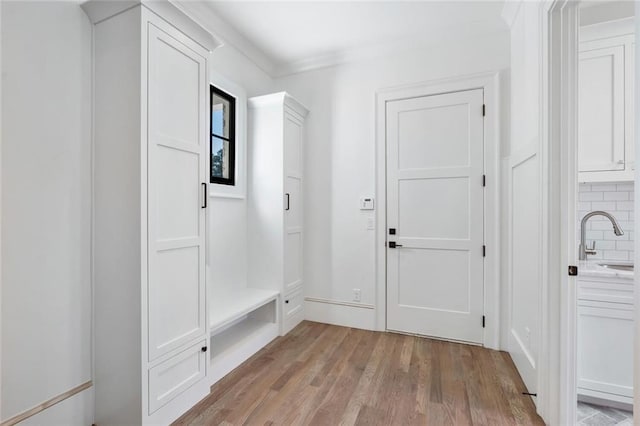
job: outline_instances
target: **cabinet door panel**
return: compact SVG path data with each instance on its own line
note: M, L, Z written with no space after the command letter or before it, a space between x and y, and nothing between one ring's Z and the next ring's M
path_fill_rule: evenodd
M207 353L201 349L207 345L206 340L203 340L149 370L149 414L151 414L170 401L192 385L206 376Z
M627 309L615 309L607 307L583 306L578 306L578 387L584 389L629 397L633 397L633 312L628 305L619 305Z
M625 114L624 85L624 46L619 46L588 50L581 50L579 57L579 136L579 172L624 170L625 148L624 120Z
M201 184L206 178L206 138L207 122L205 111L207 99L205 59L168 34L150 24L148 52L148 118L148 285L147 289L149 356L152 360L206 334L205 257L205 210L201 208L204 195Z
M289 294L284 297L283 312L283 334L287 333L303 320L303 310L304 298L302 289L298 289Z
M285 180L286 195L287 199L287 205L285 211L285 224L288 229L302 227L302 180L296 177L287 176Z
M302 177L302 153L303 127L301 122L293 115L286 110L285 109L284 120L284 160L285 176Z
M285 190L289 198L288 208L285 212L284 271L284 291L288 292L302 284L303 278L303 207L302 192L303 182L302 178L303 160L303 125L299 118L285 108L284 121L284 180Z
M285 259L284 264L285 292L290 291L301 284L303 279L302 275L303 273L303 236L300 230L293 230L286 233L285 238Z

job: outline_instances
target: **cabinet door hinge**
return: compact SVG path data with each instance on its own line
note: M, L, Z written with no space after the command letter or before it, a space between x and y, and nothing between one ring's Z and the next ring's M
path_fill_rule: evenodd
M486 106L487 105L483 104L482 113L483 117L486 116Z
M483 257L486 257L486 245L483 245L482 252L483 250Z
M485 328L486 320L486 318L483 314L482 319L482 327Z
M486 175L483 175L482 182L482 186L485 187L486 187Z

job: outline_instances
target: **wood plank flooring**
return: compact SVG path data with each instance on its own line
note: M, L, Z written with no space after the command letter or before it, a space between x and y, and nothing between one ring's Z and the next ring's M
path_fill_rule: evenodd
M305 321L284 337L278 338L212 387L212 393L173 424L178 425L467 425L543 425L531 400L521 394L525 387L508 354L473 346L389 333L367 331Z

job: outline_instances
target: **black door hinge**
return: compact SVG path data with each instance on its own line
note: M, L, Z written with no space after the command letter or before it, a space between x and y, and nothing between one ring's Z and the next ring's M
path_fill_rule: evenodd
M482 319L482 327L485 328L486 320L486 318L483 314Z
M482 182L482 186L485 187L486 187L486 175L483 175Z
M483 245L483 257L486 257L486 245Z
M483 117L486 116L486 106L487 105L483 104L482 113Z
M578 267L574 265L570 265L568 268L568 275L571 276L577 276L578 274Z

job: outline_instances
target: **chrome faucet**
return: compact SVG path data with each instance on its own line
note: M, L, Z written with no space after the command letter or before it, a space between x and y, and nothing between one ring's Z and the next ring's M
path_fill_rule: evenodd
M620 236L624 234L619 225L616 219L610 214L606 212L602 211L593 211L588 213L582 218L581 223L580 229L581 231L579 251L579 260L587 260L587 254L595 254L595 240L592 247L588 248L586 246L586 223L591 217L599 215L605 217L611 221L615 235Z

